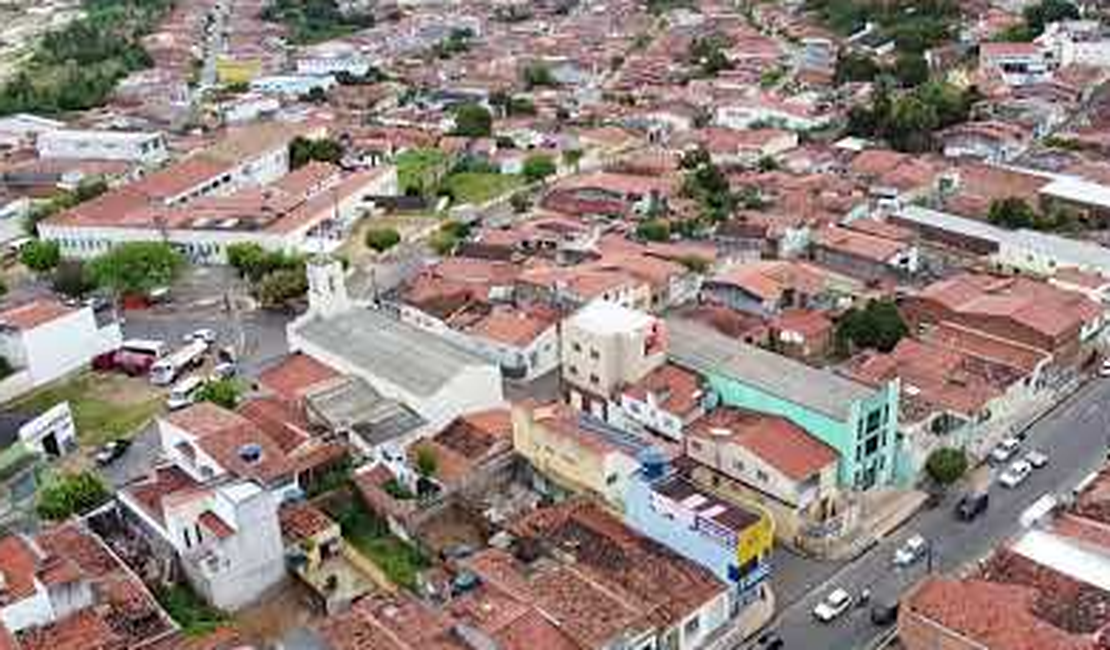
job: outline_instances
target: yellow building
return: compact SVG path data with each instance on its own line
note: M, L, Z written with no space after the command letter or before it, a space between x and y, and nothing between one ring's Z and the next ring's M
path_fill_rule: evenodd
M247 84L261 74L261 62L257 60L238 60L226 58L219 58L216 64L217 79L219 83L229 85Z
M618 511L622 510L629 481L638 466L636 455L645 447L642 442L600 421L577 412L567 405L555 403L541 406L518 406L513 409L513 442L515 451L529 461L535 472L536 489L550 493L566 492L592 495Z

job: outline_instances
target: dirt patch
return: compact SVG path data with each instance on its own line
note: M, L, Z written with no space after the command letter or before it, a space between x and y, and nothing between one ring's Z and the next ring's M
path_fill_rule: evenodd
M294 579L290 578L278 588L261 599L259 603L239 611L234 616L236 628L247 642L263 647L274 647L292 631L309 625L318 618L312 606L312 596L306 588Z

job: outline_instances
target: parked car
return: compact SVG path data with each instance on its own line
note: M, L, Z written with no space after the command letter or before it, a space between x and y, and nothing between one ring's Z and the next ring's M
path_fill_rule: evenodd
M1020 448L1020 440L1014 437L1010 437L1000 441L991 452L989 460L993 463L998 464L1002 464L1007 462L1017 454Z
M986 511L989 505L989 494L985 492L966 494L960 498L955 510L957 518L962 521L969 522L974 520L981 514Z
M843 589L837 588L828 594L813 610L813 614L818 621L825 623L831 622L843 614L851 607L853 600L849 593Z
M1033 469L1032 465L1028 462L1024 460L1018 460L1011 464L1007 470L999 477L999 483L1005 487L1010 488L1015 488L1025 481L1028 476L1032 473Z
M1110 359L1105 359L1102 363L1099 368L1098 374L1103 377L1110 377Z
M223 362L216 364L213 368L213 374L216 379L229 379L235 377L238 373L237 365L233 362Z
M756 646L757 650L782 650L785 646L783 639L775 632L771 631L763 634L758 638Z
M100 446L94 455L94 459L97 465L102 466L108 465L124 455L131 444L129 440L123 439L116 439L108 442Z
M217 340L217 333L212 328L201 328L188 333L183 338L183 342L187 343L198 340L210 345Z
M171 388L169 396L166 401L166 405L169 410L176 410L187 407L195 402L196 398L196 394L205 382L201 377L195 376L190 376L180 381Z
M922 535L917 534L906 540L895 552L893 557L893 561L896 566L903 567L912 565L924 556L928 550L928 542Z
M1031 450L1024 456L1024 460L1028 463L1035 469L1039 469L1045 467L1048 463L1049 459L1047 454L1038 450Z
M877 603L871 608L870 615L871 622L875 625L884 627L896 623L899 609L899 605L898 601L886 603Z

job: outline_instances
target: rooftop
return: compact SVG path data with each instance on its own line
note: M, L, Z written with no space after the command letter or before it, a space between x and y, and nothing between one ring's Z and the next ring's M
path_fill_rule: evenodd
M853 404L871 398L876 391L863 384L826 370L818 369L751 345L735 341L706 326L683 319L671 318L667 322L670 333L670 357L673 362L705 374L721 374L756 387L767 393L801 405L838 420L844 421L850 419Z
M316 316L296 326L297 334L313 344L335 355L347 358L355 366L398 385L407 391L425 397L430 397L442 390L468 368L489 366L488 362L473 354L451 344L442 338L372 309L356 309L349 312L327 318Z
M691 440L703 440L711 443L728 442L745 448L793 480L803 481L839 460L835 450L785 418L732 408L717 408L697 420L688 430L687 437Z

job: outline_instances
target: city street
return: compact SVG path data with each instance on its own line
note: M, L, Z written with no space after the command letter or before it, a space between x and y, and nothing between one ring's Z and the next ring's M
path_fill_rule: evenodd
M972 523L958 522L952 513L959 494L951 494L938 508L920 513L899 531L856 560L833 570L831 577L827 572L811 572L812 581L800 586L796 584L778 597L784 606L768 628L779 632L787 647L808 650L868 650L890 633L891 628L877 627L869 620L869 607L853 608L831 624L818 623L811 614L815 605L835 588L843 588L855 597L865 588L872 590L872 602L893 602L928 571L928 562L924 559L905 569L894 568L892 561L894 550L913 534L923 534L933 546L933 571L951 573L987 555L995 545L1020 531L1019 515L1045 493L1066 493L1105 461L1110 424L1110 381L1096 378L1030 428L1022 452L1035 448L1048 452L1050 459L1048 466L1037 470L1015 490L992 484L989 510Z

